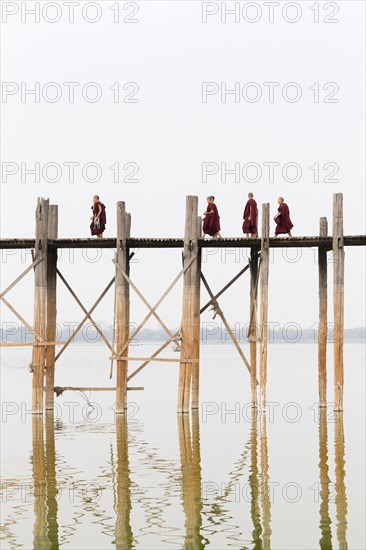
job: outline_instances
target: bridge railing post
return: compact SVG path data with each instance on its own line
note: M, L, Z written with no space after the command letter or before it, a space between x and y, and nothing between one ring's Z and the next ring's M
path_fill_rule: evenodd
M56 338L57 306L57 297L56 293L57 277L57 248L48 246L47 255L47 321L46 328L47 342L55 342ZM55 345L48 345L46 349L46 395L45 409L53 409L54 405L54 392L55 370ZM48 239L57 239L58 235L58 205L49 205L48 230Z
M338 193L333 195L333 297L334 319L334 394L335 410L339 411L343 410L343 394L344 374L343 370L344 366L343 352L344 330L344 250L343 227L343 193Z
M130 236L131 222L131 215L125 212L125 202L119 201L117 204L117 231L116 254L116 262L121 269L116 268L115 275L115 312L114 317L115 321L116 345L117 352L127 341L129 337L130 307L130 293L129 284L123 275L122 270L129 277L129 258L127 246L127 240ZM116 414L124 413L127 406L127 382L128 360L121 357L128 357L129 346L126 346L120 357L116 359Z
M181 345L182 347L178 386L178 397L177 412L189 412L189 406L192 376L192 363L186 359L195 361L194 380L194 394L192 403L196 408L198 401L198 371L200 320L199 292L200 278L200 268L198 258L198 239L200 236L198 229L198 197L194 196L186 196L186 203L185 230L184 240L183 261L183 267L186 268L193 257L197 257L186 270L184 274L183 285L183 306L181 328Z
M41 339L41 343L36 337L34 343L32 365L33 372L32 385L32 413L43 414L43 398L44 380L45 358L45 347L42 342L46 341L46 322L47 300L47 251L48 229L49 200L38 197L36 212L35 247L35 260L42 258L34 267L34 327Z
M318 267L319 289L319 314L318 337L318 380L319 402L319 407L326 407L327 402L326 395L327 377L326 354L327 330L327 252L325 247L318 246ZM326 216L325 217L320 218L320 237L328 237L328 224Z
M261 405L263 411L265 411L266 403L267 366L267 351L268 329L268 291L269 269L269 238L270 224L269 220L270 214L270 207L269 203L262 204L262 222L261 245L260 289L260 383Z

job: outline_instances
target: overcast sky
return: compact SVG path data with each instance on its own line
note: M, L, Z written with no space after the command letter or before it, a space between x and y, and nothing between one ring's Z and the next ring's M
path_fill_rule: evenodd
M33 237L36 196L49 197L51 203L59 204L59 237L88 237L91 197L97 192L107 207L107 236L115 236L115 203L123 199L132 215L132 236L183 236L185 195L199 195L199 212L204 212L206 195L215 194L221 218L223 236L240 236L243 210L248 191L253 191L258 204L269 202L274 216L278 196L283 195L290 208L295 235L317 235L320 216L328 216L331 231L332 194L344 192L344 234L364 234L365 175L364 170L364 1L298 2L286 9L283 2L271 9L262 2L237 3L241 10L235 15L220 13L221 2L180 1L120 2L120 12L116 13L116 2L102 1L84 10L86 2L80 1L74 12L74 23L69 23L70 10L62 1L40 13L39 23L23 9L34 7L34 2L2 2L2 138L1 237ZM282 324L293 322L310 329L318 319L316 251L304 250L274 253L270 267L270 321ZM88 308L113 276L112 252L105 250L96 263L91 250L86 258L79 250L73 258L64 250L59 267ZM163 251L138 251L130 275L151 302L155 302L181 268L181 252ZM346 248L345 325L350 328L365 324L364 248ZM218 251L204 261L203 268L215 292L241 267L246 258ZM230 323L248 322L249 280L247 274L220 301ZM2 288L26 267L24 253L2 252ZM32 278L30 274L8 298L32 321ZM181 310L181 289L179 285L167 300L161 312L167 325L179 326ZM58 321L77 321L83 314L59 285ZM112 292L95 312L95 319L111 323L113 310ZM132 321L139 322L147 310L132 293ZM2 322L15 319L11 313L2 307ZM27 170L34 168L39 162L40 182ZM39 98L24 92L39 87ZM75 163L74 182L70 176L70 163ZM331 292L332 267L329 263L329 286ZM225 167L238 173L224 176ZM333 318L329 301L329 321ZM73 86L74 102L69 100Z

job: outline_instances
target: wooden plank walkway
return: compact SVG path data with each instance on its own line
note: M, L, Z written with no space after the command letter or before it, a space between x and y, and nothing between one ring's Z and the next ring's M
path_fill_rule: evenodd
M307 236L297 237L296 236L289 238L269 238L269 248L324 247L330 250L332 249L332 237ZM48 246L59 248L115 248L116 244L116 238L107 237L102 239L90 238L70 238L48 239ZM220 240L209 239L209 240L198 239L198 248L232 247L249 248L255 247L260 248L262 239L258 238L227 237ZM127 239L127 248L183 248L184 244L184 238L132 238ZM18 238L10 239L0 239L0 249L30 249L35 248L35 239ZM366 235L353 235L351 236L344 236L344 246L366 246Z

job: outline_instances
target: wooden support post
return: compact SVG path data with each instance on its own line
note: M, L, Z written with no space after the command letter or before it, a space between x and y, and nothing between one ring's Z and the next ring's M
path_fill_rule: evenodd
M117 349L121 348L127 342L129 335L130 305L129 284L123 276L120 270L116 267L115 276L115 317L116 345ZM127 275L129 275L129 258L126 241L130 237L131 219L130 214L126 213L124 202L120 201L117 204L117 232L116 255L116 262ZM116 360L116 414L123 413L127 406L127 381L128 361L122 358ZM128 345L121 354L121 357L128 357Z
M200 321L199 306L197 308L197 301L199 294L197 290L199 284L200 274L199 263L196 259L184 273L183 290L183 307L181 328L182 348L178 387L178 397L177 412L189 412L189 405L191 384L192 368L192 364L184 362L186 352L190 359L198 359ZM198 209L198 197L192 196L186 196L186 213L185 224L184 247L183 255L184 267L190 262L191 258L198 255L198 239L200 235L198 231L197 215ZM194 401L197 405L198 397L198 386L196 384ZM194 376L198 375L198 366Z
M258 283L258 260L259 256L257 248L251 247L250 270L250 318L248 336L250 344L250 369L251 391L251 398L253 407L257 406L257 360L256 356L257 348L257 305Z
M198 361L191 364L192 379L192 386L191 409L198 409L199 405L199 368L200 346L200 285L201 277L200 279L201 267L201 250L197 246L196 259L191 265L197 274L197 278L195 282L195 303L194 301L195 308L194 321L195 323L194 328L193 341L194 349L192 358L196 359ZM200 237L202 229L202 222L201 217L197 217L197 238Z
M260 286L260 333L261 337L260 342L260 383L261 405L263 411L265 412L266 402L267 365L267 349L268 327L268 290L269 268L269 225L270 207L269 203L262 204L262 225L261 248Z
M47 297L47 248L49 200L38 198L36 212L35 252L35 260L41 257L41 261L36 264L34 270L34 326L35 330L43 340L46 340L46 319ZM35 346L33 349L33 355L32 366L33 370L32 387L32 413L43 414L43 395L44 379L45 357L45 346ZM35 344L38 340L35 337Z
M318 338L318 380L319 402L319 407L326 407L327 400L326 395L327 378L326 359L327 325L327 252L325 247L318 247L318 263L319 285L319 315ZM328 225L326 216L325 217L320 218L320 237L326 237L328 234Z
M344 381L343 364L344 317L344 252L343 229L343 196L341 193L333 194L333 296L334 318L334 396L335 410L339 411L343 410L343 385Z
M47 342L54 342L56 338L57 303L56 298L57 264L57 251L56 247L48 247L47 270L47 324L46 328ZM46 394L45 409L53 409L54 403L55 358L55 346L51 345L46 347ZM48 239L57 239L58 235L58 205L49 205L48 230Z

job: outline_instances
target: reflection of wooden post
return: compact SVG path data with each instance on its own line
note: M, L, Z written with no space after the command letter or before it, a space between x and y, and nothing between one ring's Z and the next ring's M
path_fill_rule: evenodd
M321 537L319 543L319 547L322 549L331 549L332 547L331 521L329 513L329 500L330 492L329 488L331 481L328 474L329 469L328 464L327 420L326 416L327 412L326 409L322 408L319 412L319 459L320 489L319 493L320 499L320 521Z
M260 288L260 333L261 337L260 344L260 382L261 404L263 411L265 411L266 403L267 364L267 349L268 327L268 290L269 268L269 221L270 207L269 203L262 204L262 225L261 248Z
M269 495L269 476L268 472L269 468L268 459L268 448L266 428L266 415L261 414L260 447L261 479L261 492L262 521L263 533L262 537L263 543L263 550L270 550L271 546L270 540L271 530L270 524L271 520L271 507Z
M115 277L115 324L117 353L127 341L129 337L129 324L130 310L129 285L120 270L116 266ZM130 237L131 217L125 210L125 203L121 201L117 203L117 227L116 260L124 272L129 276L129 260L126 240ZM128 361L124 359L116 359L116 413L123 413L127 405L127 379ZM122 356L128 357L128 345L122 353Z
M55 436L54 431L54 417L53 410L48 410L45 415L46 425L46 465L47 469L46 474L46 482L47 496L46 500L47 506L47 532L48 538L50 545L46 548L59 548L59 530L57 518L58 506L57 497L58 493L57 489L56 470Z
M199 443L199 419L197 410L192 410L192 440L190 432L190 423L188 415L183 415L178 417L178 428L182 475L182 495L183 507L185 515L185 527L186 531L184 548L200 549L204 547L203 542L203 538L200 532L202 522L201 513L202 509L201 486L200 448Z
M318 247L318 263L319 285L319 316L318 339L318 379L319 401L320 407L326 407L327 400L326 395L327 378L326 357L327 329L327 252L325 247ZM320 237L326 237L328 234L328 225L326 216L325 217L320 218Z
M56 285L57 276L56 272L57 266L57 247L48 247L47 270L47 320L46 333L48 342L54 342L56 339L56 322L57 318ZM45 409L53 409L54 403L54 389L55 367L55 346L51 345L46 347L46 398ZM57 239L58 233L58 205L49 205L48 230L48 239Z
M200 346L200 285L201 277L200 279L201 263L201 249L197 248L197 258L195 262L193 262L193 270L197 270L198 274L195 284L195 299L194 303L195 307L193 342L194 348L193 357L198 360L194 364L193 362L191 367L192 377L192 389L191 408L196 410L199 406L199 368ZM202 224L200 216L197 219L197 238L200 238Z
M347 527L347 501L345 479L345 465L344 450L345 442L344 435L343 416L342 412L335 412L335 455L334 459L335 465L335 499L337 523L336 527L338 544L340 550L347 550L348 546L346 537Z
M43 341L46 341L46 317L47 295L47 246L49 199L38 198L37 204L36 215L35 252L35 259L42 258L40 262L34 266L34 328ZM43 414L43 396L44 378L45 356L45 345L36 345L33 349L33 357L32 366L33 370L32 387L32 413ZM34 343L37 344L37 338Z
M177 408L178 412L189 412L189 405L191 384L192 368L192 363L186 362L186 358L198 361L200 320L199 305L197 301L199 294L197 287L200 283L200 271L198 268L197 258L186 270L184 274L183 287L183 307L181 327L181 344L182 348L178 387L178 401ZM183 260L184 267L186 267L193 257L198 255L198 226L197 222L198 198L193 196L186 196L186 211L184 243ZM195 386L195 393L194 402L196 407L198 398L197 392L198 386ZM198 371L197 369L194 374L197 375Z
M335 410L339 411L343 410L343 385L344 381L343 364L344 315L344 253L343 230L343 195L340 193L333 195L333 295L334 317L334 394Z
M250 512L253 525L252 538L254 544L254 548L262 548L261 537L262 530L259 503L259 483L258 460L258 412L256 408L253 408L251 414L250 449L250 455L251 459L250 464L250 473L248 479L251 493L250 504Z
M46 475L45 464L44 446L43 423L43 417L35 415L32 419L32 453L33 473L34 495L34 516L33 539L33 548L37 549L44 548L49 548L47 536L47 524L46 520L47 512L45 488L45 479Z
M116 511L115 540L116 549L128 549L133 547L133 536L130 522L131 508L131 487L128 452L128 428L126 416L116 416L116 423L117 451L117 478L115 510Z
M250 318L248 334L250 345L250 368L251 392L252 406L257 407L257 362L256 358L257 346L257 302L258 280L258 250L252 246L251 250L250 267Z

